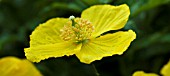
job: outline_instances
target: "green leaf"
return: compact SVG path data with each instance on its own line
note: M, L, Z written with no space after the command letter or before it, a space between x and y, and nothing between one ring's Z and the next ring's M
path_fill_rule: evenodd
M170 3L170 0L148 0L148 2L143 5L142 4L140 8L136 8L136 11L132 12L132 16L135 16L141 12L144 11L157 7L164 4ZM135 5L134 5L135 7L137 6Z
M163 42L170 43L170 34L166 34L162 36L160 40L160 42Z

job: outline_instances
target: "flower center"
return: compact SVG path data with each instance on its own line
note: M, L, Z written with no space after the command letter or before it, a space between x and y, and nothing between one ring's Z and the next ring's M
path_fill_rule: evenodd
M61 35L60 36L64 41L73 40L74 40L74 41L79 43L80 42L87 42L89 39L91 35L94 30L94 27L91 23L91 22L85 19L79 18L75 18L74 16L70 16L70 18L68 19L70 19L64 26L60 31L61 31Z

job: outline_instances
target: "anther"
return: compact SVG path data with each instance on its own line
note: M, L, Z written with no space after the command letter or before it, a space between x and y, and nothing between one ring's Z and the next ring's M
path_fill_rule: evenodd
M60 31L61 31L61 35L60 36L63 40L68 41L69 40L73 40L77 43L78 41L78 43L83 42L84 43L85 42L86 43L89 39L91 35L94 30L94 26L92 25L90 21L86 20L87 19L75 18L74 16L70 16L69 19L69 20Z

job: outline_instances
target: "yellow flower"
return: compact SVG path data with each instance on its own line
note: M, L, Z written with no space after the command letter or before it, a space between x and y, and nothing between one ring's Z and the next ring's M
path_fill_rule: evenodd
M126 31L121 31L111 34L107 34L102 36L100 35L104 33L111 30L117 30L123 28L127 21L130 14L130 12L129 7L125 4L119 6L105 5L96 5L89 8L83 11L81 15L81 18L74 18L76 17L72 16L71 15L69 19L65 18L54 18L49 20L45 23L41 24L34 30L30 36L30 46L29 48L25 48L25 54L27 58L31 61L35 62L39 62L42 60L47 59L51 57L61 57L65 55L68 56L73 55L75 54L81 62L88 64L96 60L101 60L103 57L115 55L116 54L121 55L128 47L132 41L136 38L136 34L132 30Z
M170 59L169 62L165 65L163 67L160 72L163 76L170 76ZM160 76L154 73L146 73L142 71L137 71L132 75L135 76Z
M146 73L142 71L138 71L136 72L131 76L160 76L154 73Z
M165 64L161 70L161 74L164 76L170 76L170 59L169 61L166 65Z
M42 76L38 70L36 69L32 63L25 59L22 59L22 60L15 57L8 56L10 57L5 57L0 59L0 76Z

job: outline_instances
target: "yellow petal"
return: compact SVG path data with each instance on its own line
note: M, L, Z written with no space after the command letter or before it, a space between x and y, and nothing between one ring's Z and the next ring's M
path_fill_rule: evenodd
M49 20L45 23L41 24L34 30L30 36L30 47L35 46L41 45L52 44L57 43L62 41L63 40L59 37L61 32L60 31L61 27L62 29L64 25L68 20L69 19L61 18L54 18Z
M1 58L0 61L0 68L1 66L0 71L0 75L3 76L42 76L38 70L36 69L32 63L25 59L22 59L22 60L15 57L3 57L5 58Z
M41 45L35 47L25 48L24 51L25 49L25 54L27 58L28 59L33 62L40 62L42 60L47 59L51 57L60 57L65 55L70 56L68 55L72 55L79 51L80 51L81 47L81 44L76 44L70 41L71 42L68 42L64 41L66 42L57 43L53 44Z
M126 23L130 14L130 12L129 7L125 4L119 6L105 5L96 5L89 8L83 11L81 16L82 18L90 20L90 23L91 21L93 26L94 24L95 31L92 35L94 36L92 37L96 37L105 32L110 30L114 30L121 29Z
M164 66L161 70L161 74L164 76L170 76L170 61L165 65Z
M131 30L130 30L126 32L122 32L122 31L112 34L107 34L98 38L89 40L89 42L86 42L88 43L82 45L82 50L81 48L80 52L76 53L76 55L79 59L81 62L89 64L94 61L97 60L99 60L103 58L103 57L115 55L116 54L121 55L128 47L132 41L136 38L136 34Z
M154 73L146 73L142 71L137 71L131 76L160 76Z
M60 35L60 29L65 25L68 20L69 19L61 18L53 18L55 19L51 19L45 23L39 25L32 33L30 37L30 48L25 48L25 54L28 60L29 59L30 61L37 62L38 62L42 60L46 59L50 57L60 57L66 55L72 55L78 51L81 47L81 45L74 44L74 43L70 41L71 42L65 42L61 39L59 35Z

